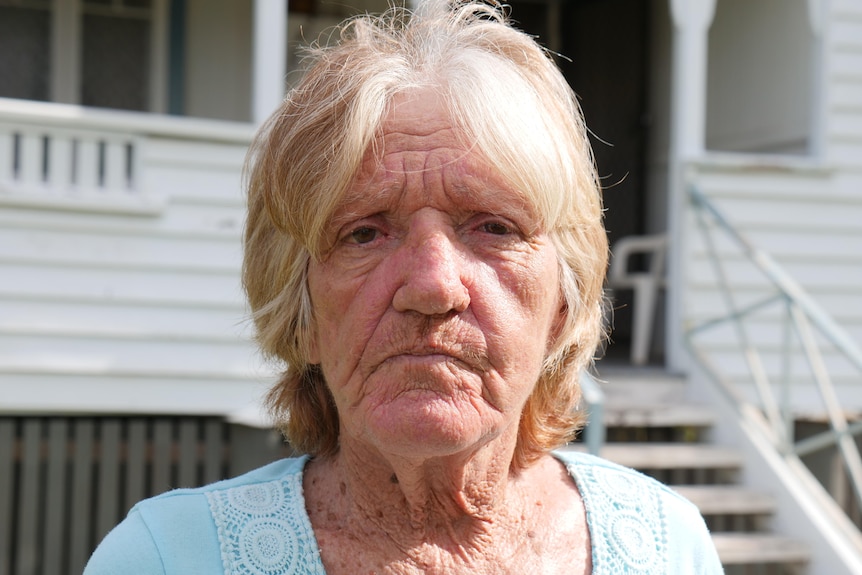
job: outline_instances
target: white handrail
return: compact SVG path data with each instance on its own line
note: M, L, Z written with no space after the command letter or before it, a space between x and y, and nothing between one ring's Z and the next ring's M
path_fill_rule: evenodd
M841 455L857 500L862 507L862 457L852 436L862 433L862 424L850 425L841 409L832 379L814 335L814 327L856 368L862 372L862 351L849 334L794 280L766 253L754 246L718 209L708 198L692 186L688 195L697 211L699 225L718 279L719 288L729 309L728 313L691 327L687 330L687 339L695 357L742 412L751 409L745 397L723 378L717 375L717 367L694 341L695 337L717 326L730 323L734 328L745 355L765 417L771 426L769 436L777 452L783 456L797 456L834 445ZM831 430L793 444L792 430L788 424L793 419L789 404L779 405L774 396L767 372L754 345L750 344L744 321L755 312L776 301L784 303L788 317L808 361L812 378L822 398ZM728 236L733 239L747 257L770 282L777 295L744 308L735 304L732 286L725 273L706 221L706 215ZM783 353L789 353L789 346L785 345ZM786 387L789 383L786 377L782 384Z

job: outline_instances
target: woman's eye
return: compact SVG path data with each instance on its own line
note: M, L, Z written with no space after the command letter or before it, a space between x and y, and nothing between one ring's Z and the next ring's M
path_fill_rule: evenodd
M495 235L505 235L511 232L510 228L506 225L502 223L498 222L487 222L482 225L481 228L484 232Z
M361 244L365 244L371 242L377 238L379 232L375 228L369 227L360 227L350 232L348 238L352 243Z

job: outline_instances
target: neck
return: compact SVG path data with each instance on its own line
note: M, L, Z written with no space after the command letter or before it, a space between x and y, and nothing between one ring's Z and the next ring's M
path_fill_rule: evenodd
M339 453L331 459L315 462L309 471L312 481L321 481L317 486L342 497L330 498L329 504L339 507L328 511L327 516L341 523L340 528L382 532L401 549L431 542L457 542L460 547L466 542L487 537L498 523L510 523L512 514L519 514L519 475L512 472L510 467L515 439L499 437L494 441L468 452L441 457L413 458L381 453L362 444L344 440Z

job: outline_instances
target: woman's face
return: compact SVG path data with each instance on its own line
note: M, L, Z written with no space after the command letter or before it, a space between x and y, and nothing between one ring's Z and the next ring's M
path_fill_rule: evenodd
M422 458L460 453L504 435L515 439L521 411L540 374L542 362L561 313L556 252L529 205L477 156L462 148L442 106L432 92L421 91L396 99L377 142L377 153L368 152L360 171L326 230L329 249L321 261L310 263L309 284L316 325L312 363L319 363L337 406L341 427L340 443L354 441L383 453Z

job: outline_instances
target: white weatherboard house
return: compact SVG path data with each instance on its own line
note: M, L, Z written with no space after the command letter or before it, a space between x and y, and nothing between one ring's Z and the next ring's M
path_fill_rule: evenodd
M728 572L822 575L862 574L860 523L862 465L856 443L862 405L862 5L858 0L513 0L512 17L553 51L583 105L606 186L607 223L615 254L609 290L617 306L613 342L598 366L600 384L585 380L586 407L593 413L585 444L673 484L702 507ZM297 66L297 46L353 12L384 10L385 0L0 0L0 573L78 573L92 547L137 499L172 487L211 481L280 452L271 435L235 423L260 421L257 406L273 372L256 354L239 282L243 217L241 166L255 127L276 107Z

